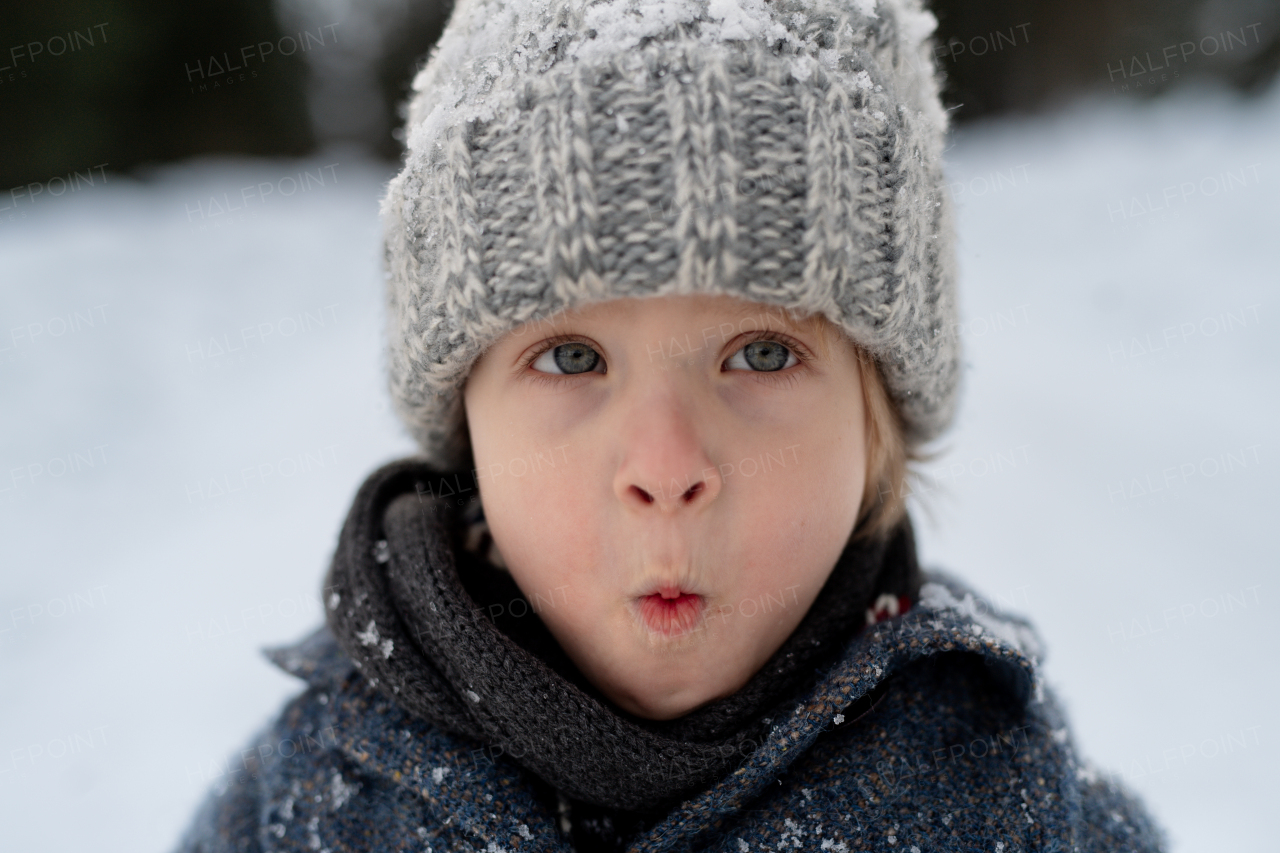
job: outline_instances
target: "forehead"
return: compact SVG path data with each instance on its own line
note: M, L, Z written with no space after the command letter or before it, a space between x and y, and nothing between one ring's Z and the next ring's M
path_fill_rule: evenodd
M589 303L570 310L560 310L542 320L549 325L562 325L575 319L636 318L641 315L662 316L678 315L713 321L730 321L750 329L753 320L759 328L774 328L787 327L798 330L815 330L829 322L819 314L797 316L784 306L752 301L725 294L664 294L653 296L615 298Z

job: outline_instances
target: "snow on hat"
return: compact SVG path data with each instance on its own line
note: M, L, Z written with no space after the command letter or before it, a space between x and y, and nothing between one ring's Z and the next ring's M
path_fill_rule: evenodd
M728 295L826 317L877 358L912 445L938 436L952 420L959 373L952 229L940 160L946 125L929 39L937 20L915 0L460 0L416 79L408 108L406 162L382 200L389 313L390 383L394 406L431 462L456 469L472 464L460 390L471 367L490 344L521 323L607 299L697 293Z

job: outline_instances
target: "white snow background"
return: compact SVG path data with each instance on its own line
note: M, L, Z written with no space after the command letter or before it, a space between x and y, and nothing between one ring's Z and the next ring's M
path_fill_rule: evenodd
M378 199L392 168L340 149L304 161L221 159L166 166L140 181L110 174L106 184L0 211L0 664L0 847L16 851L169 851L209 789L300 684L265 662L258 648L300 637L323 619L317 595L342 520L358 485L376 466L413 450L389 410L383 375ZM925 466L928 514L916 509L923 561L963 575L996 603L1029 614L1047 642L1046 676L1065 701L1083 753L1139 791L1180 850L1274 850L1277 750L1277 460L1279 452L1280 87L1260 101L1190 89L1158 102L1094 99L1046 117L993 122L960 130L946 156L958 211L966 369L962 409L944 455ZM287 179L308 171L327 180L287 197ZM248 210L210 216L210 197L222 195Z

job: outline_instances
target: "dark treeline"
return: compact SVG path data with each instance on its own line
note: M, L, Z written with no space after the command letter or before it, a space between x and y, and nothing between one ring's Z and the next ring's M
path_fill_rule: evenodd
M201 0L169 5L130 0L71 0L57 4L12 4L0 22L0 185L15 187L97 167L117 171L204 154L300 155L331 141L352 141L391 161L401 154L398 110L419 62L441 33L452 3L375 0L353 4L340 20L322 19L314 4L264 0ZM1280 69L1280 4L1253 0L989 0L933 0L939 24L937 53L948 77L945 99L958 124L1003 113L1037 112L1089 91L1143 98L1194 79L1217 78L1247 93L1263 89Z

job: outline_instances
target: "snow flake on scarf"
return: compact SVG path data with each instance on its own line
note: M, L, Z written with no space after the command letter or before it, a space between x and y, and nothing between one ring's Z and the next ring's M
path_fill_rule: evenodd
M371 619L364 631L357 632L356 636L364 646L377 646L382 653L384 659L390 658L394 648L394 642L390 639L382 640L379 635L376 622Z

